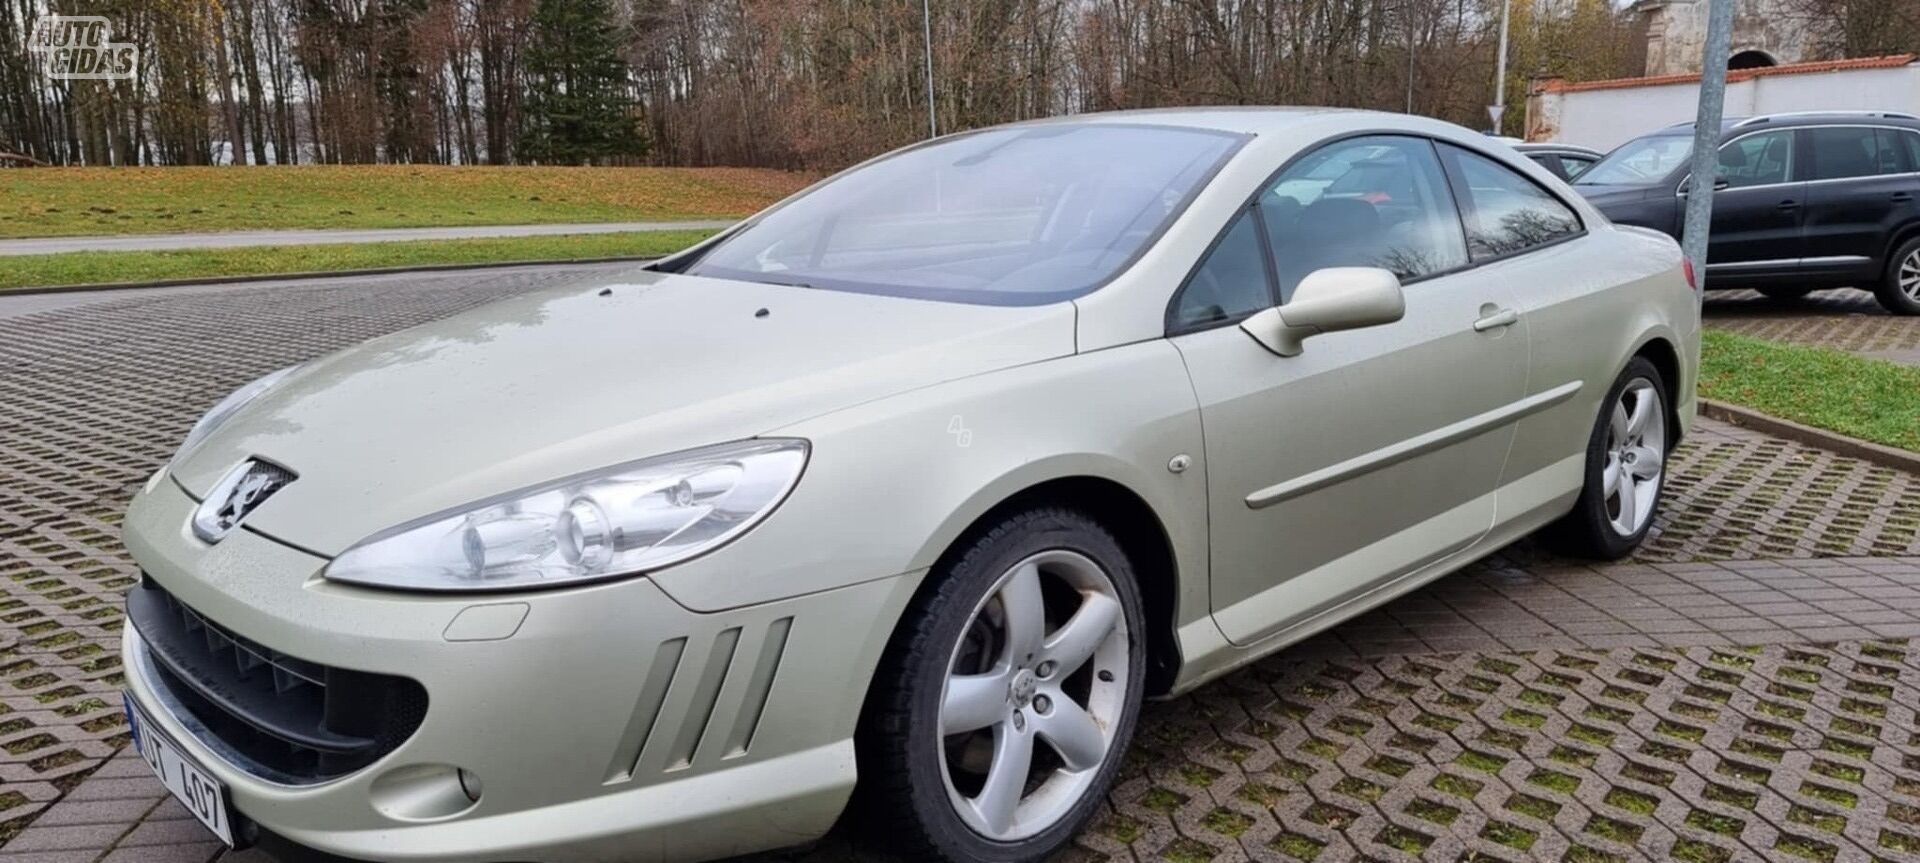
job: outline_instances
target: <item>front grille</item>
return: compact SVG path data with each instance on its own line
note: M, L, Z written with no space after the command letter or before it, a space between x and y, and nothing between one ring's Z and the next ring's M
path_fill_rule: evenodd
M156 684L186 713L242 763L267 778L285 782L317 782L358 770L399 746L417 729L426 712L427 694L418 682L402 677L335 668L286 655L237 634L203 617L147 577L128 595L127 616L149 651Z

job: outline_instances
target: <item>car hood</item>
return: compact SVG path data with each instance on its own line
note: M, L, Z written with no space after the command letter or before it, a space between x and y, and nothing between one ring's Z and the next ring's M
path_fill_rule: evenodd
M329 557L386 528L532 485L649 456L759 435L812 416L939 382L1070 354L1074 349L1074 306L992 307L641 272L622 274L629 282L557 289L524 295L371 341L310 363L234 415L173 469L174 478L191 495L202 499L235 464L254 456L286 467L298 478L258 506L245 523L256 531Z

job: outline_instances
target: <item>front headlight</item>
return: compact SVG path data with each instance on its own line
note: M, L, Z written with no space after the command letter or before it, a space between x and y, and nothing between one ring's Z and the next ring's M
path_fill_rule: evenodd
M381 587L434 591L502 590L567 585L627 576L672 565L720 546L750 529L783 501L798 479L807 460L808 442L796 439L759 439L707 447L632 463L502 496L377 535L341 553L324 571L327 579Z
M197 421L179 447L172 461L176 463L190 452L209 435L246 405L278 384L288 376L299 369L299 364L271 372L237 389L218 402Z

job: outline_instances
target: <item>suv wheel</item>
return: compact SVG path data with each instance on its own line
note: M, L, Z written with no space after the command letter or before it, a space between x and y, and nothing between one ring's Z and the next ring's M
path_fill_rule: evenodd
M1879 303L1890 312L1897 315L1920 315L1920 237L1914 237L1902 244L1891 258L1884 278L1876 293Z
M933 581L911 605L878 671L859 738L864 813L876 844L912 859L1002 863L1041 860L1062 849L1101 804L1117 773L1139 712L1145 666L1143 616L1130 562L1112 535L1096 521L1074 510L1044 507L1014 513L970 540L928 577Z

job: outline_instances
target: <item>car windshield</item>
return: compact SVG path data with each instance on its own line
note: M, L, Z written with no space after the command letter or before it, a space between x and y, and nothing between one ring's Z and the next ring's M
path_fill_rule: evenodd
M1071 299L1099 287L1141 253L1245 139L1229 133L1161 126L1086 123L997 129L961 135L901 152L847 172L776 209L715 245L681 271L693 274L770 283L987 304L1028 305Z
M1619 147L1578 177L1576 185L1630 185L1647 183L1663 179L1687 162L1691 154L1692 138L1690 134L1652 136L1633 140Z

